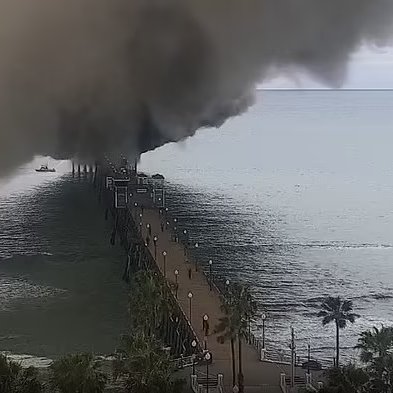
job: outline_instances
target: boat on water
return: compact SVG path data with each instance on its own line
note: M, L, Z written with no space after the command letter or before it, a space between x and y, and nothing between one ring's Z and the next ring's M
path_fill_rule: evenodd
M36 172L56 172L55 168L49 168L48 165L41 165L41 166L39 169L35 169Z

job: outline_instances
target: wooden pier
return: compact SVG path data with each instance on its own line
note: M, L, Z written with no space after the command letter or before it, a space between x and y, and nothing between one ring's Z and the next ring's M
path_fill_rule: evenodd
M203 357L208 351L212 357L207 371L205 363L196 367L201 379L206 378L206 371L215 375L223 374L223 392L232 393L232 365L230 343L218 343L214 329L222 315L221 307L225 294L213 283L205 275L189 252L188 245L179 242L179 235L174 229L180 225L160 203L158 208L151 199L154 193L151 187L138 181L136 170L124 170L124 166L115 165L108 161L96 169L95 182L100 198L105 204L105 218L113 217L113 230L110 240L112 244L119 240L126 253L124 274L123 278L128 281L136 271L143 269L155 272L160 278L173 311L164 323L168 328L161 337L171 348L172 354L178 358L197 354ZM261 361L261 344L254 338L250 336L248 342L243 342L243 368L245 389L245 393L279 393L284 391L285 377L290 375L290 366ZM297 369L297 376L304 380L304 371ZM122 181L128 184L124 191ZM116 192L115 180L119 186ZM196 341L196 347L191 344ZM146 192L141 191L145 186ZM210 389L212 393L216 390Z

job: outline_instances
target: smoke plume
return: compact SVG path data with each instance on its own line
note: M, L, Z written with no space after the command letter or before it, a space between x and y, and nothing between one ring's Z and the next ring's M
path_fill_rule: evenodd
M364 44L389 45L393 35L393 0L55 0L0 0L0 170L4 172L38 154L64 159L74 157L84 160L99 158L104 152L125 154L131 157L171 141L177 141L193 135L199 127L219 126L229 117L239 114L251 104L254 85L275 70L291 66L302 68L328 85L337 86L345 80L347 63L352 53Z

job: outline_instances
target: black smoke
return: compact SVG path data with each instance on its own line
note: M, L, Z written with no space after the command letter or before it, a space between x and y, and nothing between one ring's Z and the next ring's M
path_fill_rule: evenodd
M76 157L82 160L98 159L103 153L124 154L132 157L170 141L178 141L193 135L200 127L218 127L228 118L245 111L252 102L254 86L274 70L293 66L303 69L329 86L338 86L345 80L347 63L353 53L362 45L389 45L393 34L393 0L102 0L0 0L0 171L6 171L38 154L62 158Z

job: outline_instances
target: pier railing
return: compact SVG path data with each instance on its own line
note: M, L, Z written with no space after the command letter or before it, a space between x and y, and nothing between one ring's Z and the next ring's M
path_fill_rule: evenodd
M263 347L263 340L255 335L251 330L245 334L245 339L247 343L255 348L258 353L259 358L262 360L268 361L279 364L284 364L286 365L291 364L291 354L284 351L279 351L271 347ZM201 266L199 266L207 282L215 292L219 295L223 302L229 303L231 300L231 294L225 279L216 275L217 274L211 275L209 271ZM183 236L179 237L180 232L178 228L177 232L174 229L173 218L166 213L165 220L170 223L168 230L172 231L174 235L173 237L174 241L182 242L187 251L186 251L189 258L191 248L188 236ZM308 360L308 357L304 356L295 356L295 365L298 367ZM318 359L318 361L324 368L328 368L332 365L330 361L326 359ZM197 254L191 257L197 258ZM313 358L309 360L317 360Z
M133 206L128 205L125 211L126 220L136 236L138 241L142 246L145 268L151 270L159 277L171 306L174 311L179 317L181 329L188 332L187 337L181 344L185 355L203 351L203 348L194 329L174 295L169 283L163 275L148 247L145 246L143 239L134 219L133 212ZM263 344L261 339L256 336L250 330L245 336L246 341L256 349L261 359L263 354L264 360L271 361L277 363L290 364L291 360L291 356L283 352L271 349L263 351ZM223 302L230 302L230 298L231 294L224 280L216 275L212 275L201 268L207 282L215 292L219 295ZM180 229L174 230L174 221L163 208L162 213L166 222L169 222L169 228L166 226L173 234L173 240L184 244L187 255L190 251L190 243L187 235L179 239ZM107 174L104 173L104 177L101 180L101 191L105 194L106 204L112 212L117 225L118 215L114 213L116 210L114 206L114 193L105 187L105 178ZM297 357L297 365L308 359ZM197 344L196 348L191 348L191 342L195 340ZM329 362L323 361L323 366L328 365ZM125 247L129 250L129 243Z
M163 290L165 294L165 298L168 303L172 315L174 319L168 315L168 319L173 326L175 332L176 340L175 347L181 347L177 349L178 355L183 354L184 356L203 352L201 343L189 320L180 306L172 291L168 282L163 275L150 251L144 242L140 231L136 224L133 214L132 208L128 205L123 209L115 209L114 191L107 188L105 182L108 173L104 172L101 180L100 189L100 194L105 203L107 211L105 216L108 216L108 210L111 214L114 221L114 227L111 238L111 243L114 244L116 236L120 236L120 241L127 253L129 264L131 256L129 253L132 247L132 243L139 244L142 257L142 268L150 271L159 278ZM193 341L197 342L195 348L191 346ZM109 174L113 175L110 171Z

